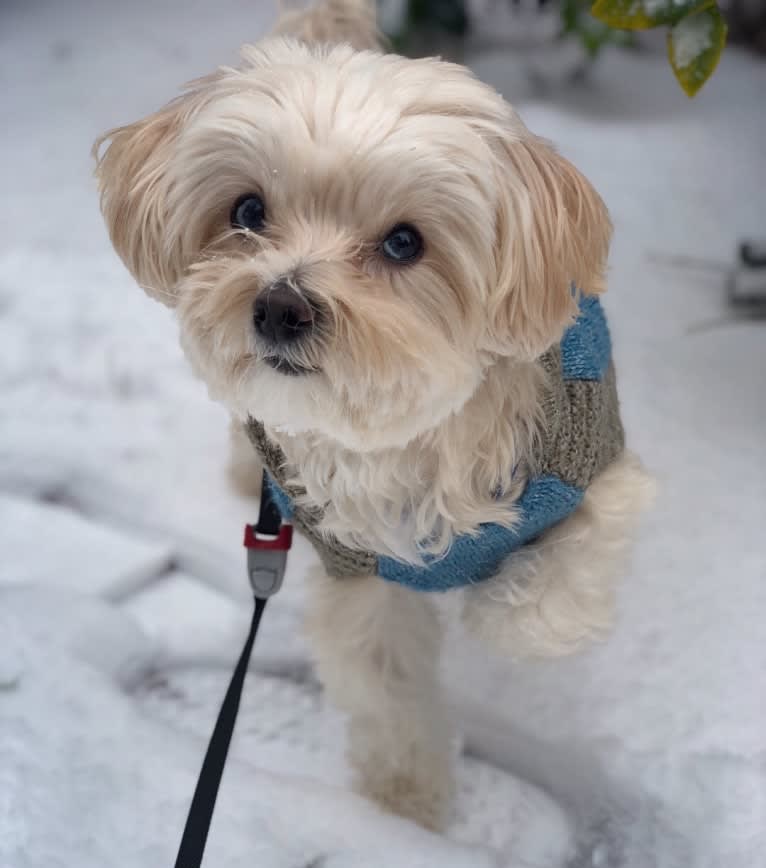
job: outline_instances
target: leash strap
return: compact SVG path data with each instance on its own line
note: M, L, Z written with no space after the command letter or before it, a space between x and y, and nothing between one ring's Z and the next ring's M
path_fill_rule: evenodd
M181 842L174 868L200 868L219 788L235 724L250 656L262 614L267 602L266 598L256 598L253 616L249 632L223 701L204 759L188 814Z
M258 523L254 526L248 525L245 531L245 545L248 550L248 574L254 594L254 610L249 632L223 701L203 762L187 817L174 868L200 868L223 772L238 713L242 692L255 639L268 597L278 590L283 579L287 552L291 543L292 526L281 524L281 517L274 501L264 472L263 485Z

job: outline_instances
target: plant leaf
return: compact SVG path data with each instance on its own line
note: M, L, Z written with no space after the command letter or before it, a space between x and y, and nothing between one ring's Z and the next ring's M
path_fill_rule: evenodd
M667 47L669 59L675 75L685 93L690 97L694 96L710 77L717 66L726 41L727 26L717 6L713 5L702 9L686 17L669 30L667 38Z
M698 10L714 4L716 0L596 0L591 9L592 15L609 26L622 29L635 30L648 29L667 24L675 24L686 16Z

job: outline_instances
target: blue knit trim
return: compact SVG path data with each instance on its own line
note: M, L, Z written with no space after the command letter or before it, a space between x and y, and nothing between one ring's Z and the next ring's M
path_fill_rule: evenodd
M516 505L520 514L520 520L515 528L507 528L497 524L483 524L476 534L464 534L456 538L446 554L437 558L426 558L425 566L414 566L386 557L378 557L378 575L387 580L402 584L419 591L444 591L486 580L497 573L505 558L569 515L582 500L583 491L553 476L542 476L530 481Z
M274 480L271 475L267 472L266 477L271 496L283 519L289 520L293 517L294 508L292 500L281 488Z
M565 380L601 380L609 367L612 351L610 336L605 314L598 298L594 296L582 296L579 305L580 313L576 321L565 333L561 343L562 373Z

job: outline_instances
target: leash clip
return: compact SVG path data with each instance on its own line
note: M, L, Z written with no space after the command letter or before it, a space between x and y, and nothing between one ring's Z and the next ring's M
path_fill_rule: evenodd
M292 543L292 525L283 523L277 536L259 535L255 525L245 525L244 544L247 550L247 568L249 581L255 597L263 599L273 595L280 589L284 578L288 552Z

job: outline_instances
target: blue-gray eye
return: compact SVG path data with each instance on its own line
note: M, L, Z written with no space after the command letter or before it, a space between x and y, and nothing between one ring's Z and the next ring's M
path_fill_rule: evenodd
M257 232L263 229L265 222L265 208L263 200L258 194L249 193L239 197L232 208L230 217L231 225L235 228L245 229Z
M391 230L382 243L382 253L390 260L402 263L411 262L418 258L423 249L423 240L421 235L413 226L406 224L398 224Z

